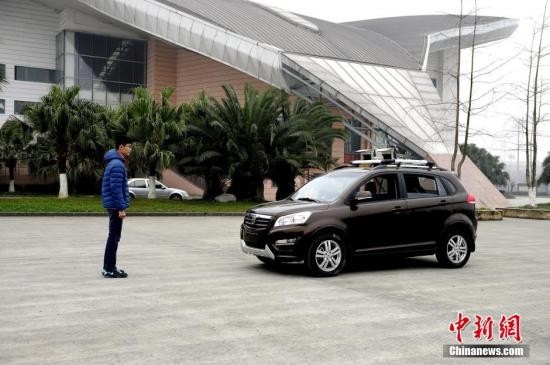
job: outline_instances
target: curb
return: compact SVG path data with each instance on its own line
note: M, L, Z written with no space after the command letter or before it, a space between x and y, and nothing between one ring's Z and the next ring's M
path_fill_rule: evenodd
M521 208L503 208L499 210L501 210L504 217L511 218L535 219L540 220L550 220L550 210L525 209Z
M107 216L107 213L93 212L0 212L0 217L54 217L58 216L63 217L103 217ZM239 216L244 217L245 213L233 212L133 212L127 215L130 217L135 216L166 216L170 217L175 216L187 216L191 217L200 216Z
M478 221L502 221L503 219L503 215L502 211L498 210L475 210L475 215Z

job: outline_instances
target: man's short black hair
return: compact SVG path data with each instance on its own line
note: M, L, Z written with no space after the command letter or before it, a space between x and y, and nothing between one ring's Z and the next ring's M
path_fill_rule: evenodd
M124 145L132 143L132 140L127 136L125 135L115 136L115 149L118 149L120 145Z

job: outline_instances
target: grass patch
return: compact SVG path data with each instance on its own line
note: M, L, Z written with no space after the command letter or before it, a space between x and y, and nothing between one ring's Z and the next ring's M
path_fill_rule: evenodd
M545 203L543 204L537 204L537 207L535 208L529 205L525 205L518 208L526 209L543 210L550 210L550 203Z
M59 199L54 196L36 196L32 197L24 196L14 196L10 197L3 195L0 198L0 212L19 213L100 213L105 212L99 196L73 196L66 199ZM131 205L128 211L129 215L133 212L148 213L160 213L164 212L173 213L224 213L233 212L244 213L248 209L257 204L253 202L237 202L221 203L213 201L194 200L186 201L136 199L131 201Z

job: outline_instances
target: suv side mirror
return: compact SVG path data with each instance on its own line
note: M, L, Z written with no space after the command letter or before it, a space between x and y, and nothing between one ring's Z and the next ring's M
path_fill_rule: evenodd
M369 191L358 191L355 196L354 199L355 202L359 202L366 201L372 199L372 193Z

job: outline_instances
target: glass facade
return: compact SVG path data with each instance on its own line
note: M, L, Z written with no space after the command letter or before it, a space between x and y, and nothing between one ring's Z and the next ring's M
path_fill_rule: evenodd
M132 90L137 87L146 85L146 41L132 40L90 34L65 31L58 35L57 44L57 66L62 76L58 82L64 86L78 85L80 89L80 97L92 100L101 104L116 105L132 100Z

